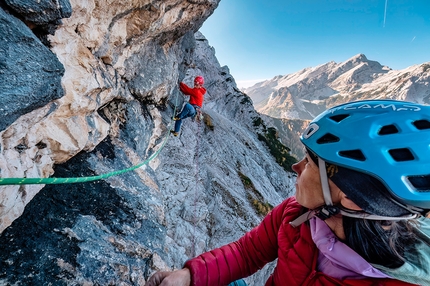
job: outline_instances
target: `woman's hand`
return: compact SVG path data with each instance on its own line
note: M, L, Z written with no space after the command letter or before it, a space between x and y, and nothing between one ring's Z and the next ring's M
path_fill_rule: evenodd
M191 275L189 269L185 268L183 268L183 269L171 272L169 271L159 271L152 275L145 285L146 286L155 286L159 285L160 286L189 286L191 282Z

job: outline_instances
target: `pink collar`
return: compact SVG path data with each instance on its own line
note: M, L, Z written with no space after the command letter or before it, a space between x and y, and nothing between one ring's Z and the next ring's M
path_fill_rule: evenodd
M310 220L311 235L314 242L319 250L318 262L317 266L318 270L332 277L342 280L347 278L352 279L357 279L369 277L374 278L391 278L374 267L352 249L338 239L325 222L320 219L315 217Z

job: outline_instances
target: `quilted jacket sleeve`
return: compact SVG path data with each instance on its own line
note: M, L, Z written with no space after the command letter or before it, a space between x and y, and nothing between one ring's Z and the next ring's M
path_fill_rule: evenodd
M187 95L191 95L192 93L192 88L191 88L184 83L182 81L179 86L181 92Z
M238 240L229 244L202 254L199 256L186 262L185 267L190 269L193 286L214 285L226 285L238 279L246 277L254 273L261 268L267 263L277 259L278 244L277 237L278 231L282 222L284 211L290 200L289 198L271 211L258 226L253 229Z

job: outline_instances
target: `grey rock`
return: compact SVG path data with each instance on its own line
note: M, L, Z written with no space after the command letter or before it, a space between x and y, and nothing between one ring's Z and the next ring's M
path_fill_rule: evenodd
M142 285L154 271L181 268L186 260L200 253L233 241L258 224L262 217L252 205L252 198L275 205L292 193L294 176L282 169L268 152L267 146L258 140L253 120L258 116L248 97L237 89L227 67L220 67L213 50L201 34L196 34L196 42L192 44L190 37L180 43L184 45L173 49L181 64L186 57L195 68L177 67L185 73L184 81L189 83L197 73L205 76L208 91L203 110L205 117L203 121L184 120L181 137L171 137L156 159L158 164L93 182L60 186L52 185L44 187L27 206L24 214L1 234L0 244L7 247L0 253L1 269L0 277L6 283L72 285L94 284L105 285ZM139 100L123 100L109 108L123 111L124 120L115 136L109 136L91 152L81 152L64 164L55 166L55 177L77 177L98 175L124 169L143 161L156 151L152 147L152 131L157 128L155 114L161 114L162 135L155 143L160 144L169 129L175 100L182 96L176 91L171 91L168 102L157 105L147 97L136 96ZM272 263L247 280L250 285L258 285L267 278L273 268ZM254 187L245 186L240 176L247 176ZM133 81L135 88L152 82ZM185 56L181 51L188 50Z
M64 73L63 65L59 62L56 56L34 36L30 29L20 21L0 8L0 32L1 36L0 43L0 131L3 130L19 117L33 110L46 105L50 102L63 96L63 90L61 84L61 78Z
M71 16L72 12L72 8L70 2L67 0L41 0L37 1L19 0L5 0L6 4L16 12L22 16L25 20L30 21L36 25L40 25L47 24L51 22L57 22L63 18L67 18Z
M253 124L260 118L247 95L239 91L227 66L221 67L216 59L214 50L202 34L195 32L218 4L219 0L171 1L154 1L143 7L126 6L116 3L109 7L73 4L79 7L52 38L53 49L66 67L63 85L67 95L60 100L38 98L48 116L43 115L34 101L26 110L21 107L18 112L34 111L21 120L10 119L5 125L15 123L3 133L3 158L19 167L24 166L18 175L37 174L42 157L48 170L52 152L64 159L53 166L53 177L103 177L83 183L41 186L36 191L26 186L1 188L6 216L0 218L0 224L7 224L0 236L0 285L142 285L154 271L180 269L185 261L203 252L233 241L258 224L264 216L254 205L255 201L274 206L293 193L294 175L278 165L259 135L267 128ZM173 126L172 116L187 98L178 91L178 80L191 85L195 75L204 75L207 91L203 108L203 121L184 119L180 137L166 137ZM25 38L13 38L19 33L6 33L5 47L23 46L29 37L37 46L26 46L21 55L28 58L37 52L42 61L22 61L23 73L26 77L33 66L47 70L43 64L49 62L40 50L46 50L24 24L15 19L13 25L2 26L7 30L14 26L26 32ZM46 131L45 126L51 126L54 140L39 143L39 137L27 130L33 127L31 115L37 116L39 132ZM261 285L274 268L271 263L264 270L246 279L250 285ZM20 58L9 49L2 72L17 76L8 61L19 63ZM40 72L37 81L30 86L53 81ZM58 69L56 78L59 88L63 69ZM95 21L86 27L87 19ZM0 85L10 88L5 80Z

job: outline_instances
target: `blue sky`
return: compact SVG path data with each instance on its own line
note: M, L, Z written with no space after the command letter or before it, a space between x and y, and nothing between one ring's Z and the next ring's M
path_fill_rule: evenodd
M430 0L313 0L222 0L213 15L208 18L200 30L215 49L220 64L228 66L239 87L247 86L244 81L258 81L295 72L307 67L312 67L331 61L342 62L361 52L370 60L374 60L393 69L403 69L412 65L430 61Z

